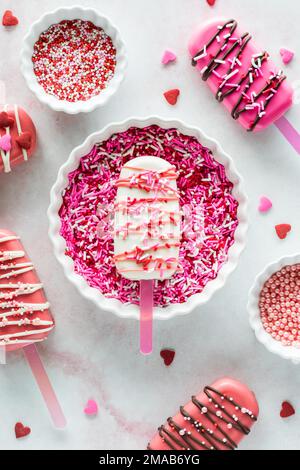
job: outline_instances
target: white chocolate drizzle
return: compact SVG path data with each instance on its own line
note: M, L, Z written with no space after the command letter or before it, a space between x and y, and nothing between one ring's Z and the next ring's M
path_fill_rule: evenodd
M1 150L1 155L3 163L5 173L9 173L11 171L10 158L10 151L5 152L2 148ZM10 128L8 127L5 128L7 136L8 135L10 135ZM7 112L7 105L4 105L4 112Z
M14 105L14 109L15 117L18 133L19 137L21 135L22 131L20 120L19 116L18 107L17 105ZM28 159L28 155L26 149L22 148L23 158L24 156L24 161L27 161Z
M4 172L7 173L11 172L10 155L10 151L5 152L2 148L1 151L1 155L3 163L4 168ZM15 121L19 137L22 133L22 128L19 113L18 107L15 103L13 110L14 108ZM24 161L28 161L28 155L27 150L22 147L21 149L23 155ZM10 135L10 128L6 126L5 130L7 135ZM7 105L4 105L3 109L5 113L6 112L8 111Z
M54 325L53 320L43 320L38 317L30 318L31 314L47 310L50 306L49 302L39 303L26 302L17 300L18 297L23 296L30 295L42 289L43 285L40 283L32 283L17 282L13 283L0 283L0 328L11 327L18 327L35 326L39 328L14 332L3 334L0 333L0 346L4 346L16 344L27 344L43 340L40 338L35 338L23 339L27 336L34 337L34 336L46 333L53 329ZM15 262L13 261L25 257L25 252L21 250L9 250L5 251L0 251L0 274L2 270L5 274L0 275L0 279L15 277L35 269L31 262ZM7 236L0 239L0 243L18 240L17 236Z

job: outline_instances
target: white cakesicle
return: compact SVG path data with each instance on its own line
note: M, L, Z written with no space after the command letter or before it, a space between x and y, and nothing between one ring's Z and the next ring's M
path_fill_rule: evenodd
M172 277L178 268L181 220L176 180L177 176L174 166L161 158L150 156L143 156L131 160L123 166L117 184L118 188L115 205L114 238L114 252L117 271L124 277L133 280L143 280L158 279L162 280Z

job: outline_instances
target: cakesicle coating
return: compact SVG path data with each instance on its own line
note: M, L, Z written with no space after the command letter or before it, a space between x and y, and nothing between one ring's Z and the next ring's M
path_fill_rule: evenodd
M29 259L19 238L13 233L7 230L0 229L0 347L5 347L7 351L15 350L36 342L43 341L54 327L54 321L49 309L50 305L47 301L42 286L32 263Z
M171 277L175 272L178 266L180 239L180 222L179 199L176 182L177 176L174 166L161 158L149 156L143 156L131 160L123 166L117 185L118 189L115 206L114 257L117 269L121 275L128 279L137 280L158 279L163 280Z
M180 408L180 412L172 418L168 419L166 424L160 427L157 433L148 445L148 450L234 450L245 435L249 433L258 416L259 410L255 395L242 383L230 378L226 377L218 380L211 385L207 387L187 404Z
M240 30L235 20L216 19L204 25L192 39L189 46L189 51L192 57L192 63L200 72L203 79L215 95L217 100L223 103L231 114L246 130L255 132L263 130L276 121L292 106L293 98L293 90L287 81L283 71L278 69L270 59L267 52L258 48L253 41L251 35Z
M0 105L0 138L7 134L11 139L11 151L5 151L0 148L0 172L9 173L13 167L29 159L35 151L36 145L36 129L31 118L24 109L17 105ZM9 118L10 121L10 125L5 127L6 122Z

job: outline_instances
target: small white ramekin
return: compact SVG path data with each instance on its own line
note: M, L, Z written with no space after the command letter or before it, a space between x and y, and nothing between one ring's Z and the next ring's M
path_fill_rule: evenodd
M90 287L82 276L75 273L73 261L65 255L66 243L64 239L59 233L61 225L60 218L58 213L62 203L62 192L68 184L68 174L77 168L81 157L87 154L96 143L108 139L112 134L124 131L133 126L140 128L151 125L157 125L163 128L176 128L184 134L194 136L205 146L211 149L216 160L224 165L227 176L234 185L233 194L239 203L238 214L239 223L235 233L235 241L228 253L228 260L220 270L216 279L209 282L201 293L191 297L183 304L172 304L164 308L156 307L154 311L154 318L162 320L169 319L178 315L188 314L197 307L207 302L217 290L223 286L229 275L235 269L240 254L245 246L246 234L248 226L247 219L247 199L243 189L241 179L234 166L232 159L226 154L215 140L210 138L197 128L189 126L178 120L163 119L155 116L146 118L132 118L122 122L110 124L102 130L89 136L83 144L74 149L66 163L60 168L56 182L51 191L51 202L48 210L49 226L49 235L53 244L56 257L62 265L67 278L76 286L82 295L91 300L101 309L112 312L121 317L139 319L139 307L134 305L125 305L115 299L109 299L104 296L95 288Z
M75 6L71 7L60 8L43 16L31 26L30 30L23 40L23 46L21 52L21 70L29 87L41 102L46 104L55 111L62 111L69 114L76 114L82 112L89 112L98 107L105 105L110 98L115 94L124 77L127 61L125 47L118 30L111 22L110 20L93 9ZM106 88L97 95L86 101L69 102L65 100L61 100L45 92L42 86L38 83L33 69L32 58L34 45L41 33L45 31L52 25L58 23L63 20L71 20L78 19L90 21L97 26L101 27L111 38L116 49L117 53L116 58L117 62L114 75L108 83Z
M253 329L258 340L271 352L291 361L296 364L300 364L300 349L290 346L284 346L281 342L276 340L268 333L267 333L262 324L259 307L259 299L261 291L265 283L272 275L286 266L300 263L300 254L297 254L284 257L273 263L266 266L266 267L256 278L254 284L249 292L248 309L250 320L250 324Z

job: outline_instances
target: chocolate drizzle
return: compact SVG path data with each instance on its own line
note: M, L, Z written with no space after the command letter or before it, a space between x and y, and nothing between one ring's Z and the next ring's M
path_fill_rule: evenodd
M264 115L266 110L282 83L286 78L281 70L276 74L272 72L263 89L256 93L252 92L251 97L247 94L258 77L262 77L261 67L263 63L267 61L269 57L267 51L252 57L247 73L242 75L237 83L233 83L230 78L235 75L239 76L239 69L234 69L235 64L242 65L240 60L245 49L252 38L252 36L248 33L243 34L240 38L233 38L232 35L239 24L234 20L230 20L220 27L216 33L202 49L193 56L192 65L195 67L200 59L207 56L207 51L212 44L216 41L220 42L220 46L215 55L211 57L210 61L206 67L202 70L202 78L205 82L213 73L221 80L216 95L216 99L221 102L230 95L235 92L240 91L240 95L231 112L233 119L239 119L241 114L257 108L257 114L254 120L249 126L248 131L253 131ZM217 70L227 59L229 62L229 68L223 76L218 74ZM229 31L222 42L219 35L228 28ZM265 101L258 103L259 97L264 97ZM235 50L236 54L232 59L228 59ZM225 83L227 90L223 92ZM233 43L229 46L230 41ZM226 82L230 79L230 83Z
M193 428L189 430L180 426L173 418L168 418L167 422L169 426L169 429L164 425L158 429L159 435L170 450L198 450L199 448L205 450L220 450L224 449L233 450L237 448L237 443L230 437L230 429L234 429L245 435L249 434L250 428L245 424L234 414L230 414L226 408L226 404L230 404L238 411L242 413L253 421L257 421L257 417L249 410L242 407L231 398L226 396L210 386L205 386L204 392L208 399L209 405L202 404L194 395L192 398L192 402L201 414L197 418L188 413L184 406L180 407L180 412L183 417ZM211 423L211 427L205 427L201 421L201 415ZM149 443L148 450L153 450ZM223 430L226 426L228 431Z

